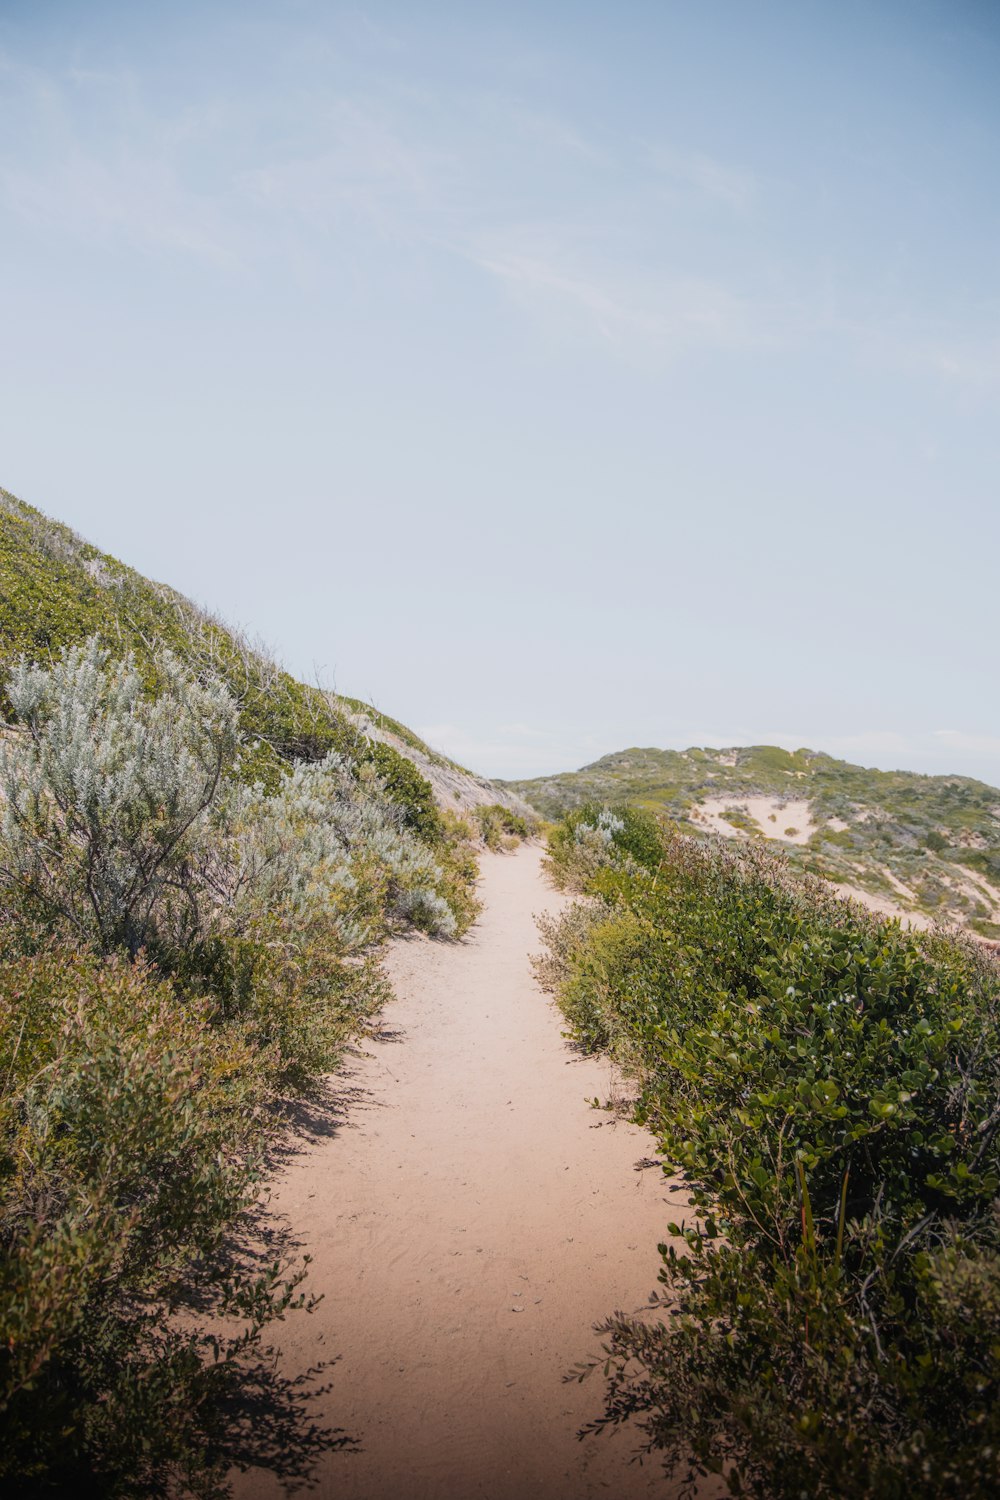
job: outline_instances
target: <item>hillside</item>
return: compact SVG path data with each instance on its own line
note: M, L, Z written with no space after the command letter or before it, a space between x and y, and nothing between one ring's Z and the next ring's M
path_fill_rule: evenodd
M781 844L794 864L846 888L877 909L961 923L986 937L1000 938L1000 790L970 778L867 769L806 748L792 753L770 745L720 750L694 748L684 751L634 748L611 754L575 772L508 784L548 818L588 801L629 802L666 814L683 832L769 839Z
M274 663L267 651L169 587L150 580L77 536L72 530L0 488L0 684L19 655L47 661L64 646L78 645L96 633L117 656L131 650L146 673L157 648L166 645L192 669L220 676L239 703L241 730L256 745L245 774L272 786L280 768L297 759L316 760L335 748L355 761L372 764L416 831L428 832L435 821L435 803L457 811L499 801L523 811L520 799L437 754L408 728L360 700L341 697L301 683ZM6 718L9 707L0 688L0 705Z

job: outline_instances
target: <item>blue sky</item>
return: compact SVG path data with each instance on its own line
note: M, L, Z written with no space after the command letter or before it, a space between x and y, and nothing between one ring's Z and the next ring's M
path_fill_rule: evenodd
M1000 706L996 689L1000 444L1000 8L972 0L438 4L236 0L137 4L0 1L0 482L126 560L260 634L295 673L373 700L479 770L510 777L566 769L628 744L802 743L869 764L971 773L1000 784Z

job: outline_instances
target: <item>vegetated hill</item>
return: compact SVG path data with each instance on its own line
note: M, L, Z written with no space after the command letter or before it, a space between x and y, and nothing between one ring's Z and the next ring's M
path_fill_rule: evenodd
M436 817L435 802L457 811L499 801L521 810L521 800L437 754L409 729L365 703L300 683L276 664L267 651L164 584L157 584L81 539L70 529L0 488L0 711L9 716L1 685L14 661L21 655L43 661L97 633L114 654L134 652L141 670L149 670L155 650L166 645L196 672L210 671L222 678L239 703L242 730L256 744L245 773L272 785L283 767L296 759L317 760L334 748L358 761L372 764L416 831L429 832Z
M548 818L586 802L632 803L666 814L683 832L773 839L782 844L795 864L847 888L875 908L965 924L985 937L1000 938L1000 790L970 778L862 768L806 748L790 752L770 745L745 748L670 750L634 748L611 754L575 772L508 784Z

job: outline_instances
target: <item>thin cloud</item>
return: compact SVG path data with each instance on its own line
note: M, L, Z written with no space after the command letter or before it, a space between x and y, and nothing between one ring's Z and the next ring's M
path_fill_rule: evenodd
M513 104L509 110L509 116L516 129L535 144L557 155L568 156L593 166L606 166L611 159L608 151L588 139L572 124L557 116L528 108L519 104Z
M521 237L529 241L522 249L517 236L508 244L500 234L492 244L486 236L470 256L480 268L501 282L518 302L541 313L568 314L609 344L622 349L638 345L668 354L690 345L749 346L768 340L763 325L755 319L751 305L719 282L680 273L655 277L625 276L613 270L584 268L577 262L573 245L559 246L552 231ZM532 248L531 238L543 240L541 248Z
M692 189L702 196L722 203L732 210L745 210L752 205L757 195L757 184L753 175L733 169L700 152L685 152L669 146L657 146L650 151L649 158L653 171L663 177Z
M422 214L435 196L437 171L444 166L445 158L413 147L390 120L356 102L343 101L331 110L320 135L323 148L310 154L272 162L241 172L235 181L238 192L252 207L271 216L293 216L307 224L324 224L346 213L400 226L408 222L412 229L421 225Z

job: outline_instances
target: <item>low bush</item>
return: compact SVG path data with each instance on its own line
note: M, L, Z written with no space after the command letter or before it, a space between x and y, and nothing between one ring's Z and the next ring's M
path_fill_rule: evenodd
M551 927L542 973L583 1045L609 1048L641 1081L639 1115L658 1135L666 1169L683 1175L693 1216L669 1227L661 1277L669 1315L663 1322L616 1315L606 1323L607 1407L594 1428L636 1418L672 1473L692 1485L708 1471L725 1474L730 1491L767 1498L988 1496L1000 1487L1000 971L970 940L905 931L836 899L819 883L793 878L786 864L755 845L726 849L661 833L656 866L620 849L612 822L591 817L587 827L609 830L604 858L585 878L591 900ZM565 824L553 843L553 860L578 871L577 833Z
M656 869L663 858L660 822L654 815L626 804L612 808L586 802L569 813L551 829L548 842L548 869L558 887L565 890L583 891L597 872L611 860L633 862L644 869Z
M441 838L441 827L429 783L395 747L370 740L357 730L332 694L299 682L279 667L267 651L167 587L152 582L79 538L70 530L0 488L0 708L7 717L14 711L5 687L8 674L17 672L20 659L50 661L61 653L97 640L116 658L129 655L145 690L156 689L161 672L159 660L167 647L190 678L222 684L235 703L243 743L239 776L274 791L284 770L297 760L319 761L335 750L356 766L370 766L401 810L408 829L426 840Z
M0 962L0 1419L0 1485L13 1493L162 1493L171 1482L205 1494L216 1492L226 1460L219 1411L258 1347L262 1327L295 1300L296 1276L275 1265L239 1269L234 1247L247 1233L273 1123L265 1109L269 1089L252 1049L238 1032L213 1026L205 1005L179 1004L173 989L141 962L98 958L69 945L51 945L40 954ZM221 1338L214 1318L231 1317L238 1331Z
M6 688L21 731L8 731L0 745L0 789L4 798L0 826L0 882L27 902L41 920L63 922L105 952L123 946L134 956L149 937L156 911L182 883L207 815L236 756L238 740L235 702L220 684L201 685L186 675L169 651L157 658L162 690L155 699L146 693L132 657L113 667L96 639L66 652L49 668L20 661Z
M537 823L502 804L497 803L476 806L473 810L473 815L480 837L488 849L495 852L512 850L521 842L533 836L537 829Z

